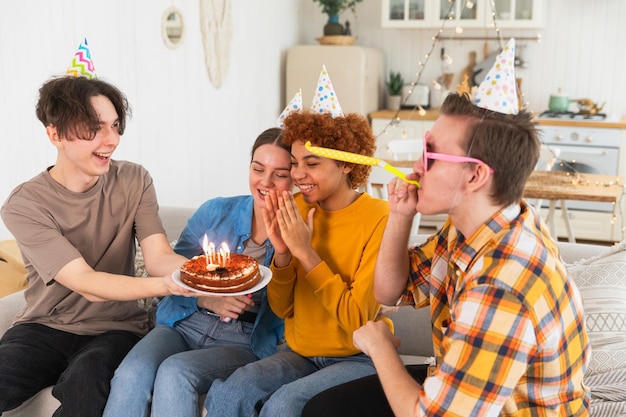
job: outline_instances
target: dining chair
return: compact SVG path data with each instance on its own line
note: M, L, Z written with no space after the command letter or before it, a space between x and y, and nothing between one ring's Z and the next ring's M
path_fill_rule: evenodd
M551 171L561 152L560 148L543 144L542 143L540 150L540 156L535 170ZM557 240L556 228L554 218L557 201L553 199L549 201L548 213L545 219L545 222L553 238ZM562 199L560 202L560 207L569 242L575 242L575 239L569 219L569 214L567 210L566 201ZM537 199L535 203L535 207L538 213L540 213L543 201L541 199Z
M396 139L388 142L387 147L388 151L391 155L391 159L396 160L416 160L422 155L423 149L423 139Z
M414 160L421 156L422 148L422 144L421 139L417 140L413 139L401 139L389 142L388 148L391 153L393 160ZM394 176L389 172L379 167L373 166L366 187L366 192L372 196L379 199L388 200L387 185ZM419 230L421 214L417 213L413 220L411 231L411 236L419 234ZM398 167L402 172L408 173L412 172L412 168Z

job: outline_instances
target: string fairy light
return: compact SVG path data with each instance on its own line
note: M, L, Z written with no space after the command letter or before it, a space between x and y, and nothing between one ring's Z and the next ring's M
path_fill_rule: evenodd
M454 11L456 0L449 0L450 6L440 27L438 30L437 34L431 37L432 43L429 51L425 56L424 62L420 61L418 63L418 68L415 81L410 83L410 88L399 109L397 109L390 121L377 136L377 138L386 134L389 127L393 128L399 125L401 120L399 116L401 108L405 105L409 98L413 93L415 86L419 84L425 67L429 60L443 32L447 22L451 20L454 16ZM412 108L409 117L417 111L420 116L424 116L426 112L420 104Z
M406 104L410 97L413 93L414 87L420 83L425 66L429 61L437 44L444 39L443 35L446 25L455 18L456 0L448 0L450 5L440 27L435 35L431 37L432 43L429 51L425 56L424 62L419 61L415 81L410 83L410 88L399 109L395 110L394 114L382 130L376 137L379 138L387 134L389 129L397 128L401 123L400 113L401 109L406 108ZM496 33L496 38L500 50L503 49L502 45L503 43L502 34L497 22L497 17L495 0L490 1L492 26ZM416 104L405 117L410 120L416 111L422 117L426 115L425 109L419 104ZM463 27L457 26L451 35L446 40L453 40L454 35L463 33ZM463 3L464 8L461 12L465 9L474 9L474 1L468 0ZM520 93L520 107L527 107L528 103L521 103L523 95L518 84L518 90ZM433 80L433 85L436 90L441 90L442 86L437 80ZM444 54L442 57L448 64L451 63L451 58ZM406 135L404 130L400 136L404 138Z
M377 136L378 138L387 134L389 128L396 128L401 124L400 111L406 104L410 97L413 93L414 87L420 83L424 69L432 56L434 50L438 43L444 39L443 34L447 24L455 18L456 0L448 0L449 6L441 25L434 36L431 37L432 43L428 52L425 57L424 61L419 61L415 81L410 83L410 88L401 104L400 108L396 110L388 123ZM501 34L496 21L495 0L491 0L490 5L492 12L493 25L498 35L500 49L502 49ZM419 103L410 110L406 117L410 119L416 111L422 117L426 115L426 111ZM468 0L463 3L463 8L472 9L474 6L474 1ZM462 26L457 26L454 30L454 34L461 34L463 30ZM441 89L441 85L436 81L434 81L434 86L437 90ZM451 64L451 57L444 55L444 59ZM402 138L406 134L402 132ZM452 36L448 39L453 39Z

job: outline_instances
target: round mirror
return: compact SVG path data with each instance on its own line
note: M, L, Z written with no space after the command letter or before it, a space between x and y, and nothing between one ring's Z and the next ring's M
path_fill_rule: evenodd
M170 7L164 13L162 19L162 34L164 42L168 47L173 49L178 47L182 43L184 32L184 25L182 13L176 7Z

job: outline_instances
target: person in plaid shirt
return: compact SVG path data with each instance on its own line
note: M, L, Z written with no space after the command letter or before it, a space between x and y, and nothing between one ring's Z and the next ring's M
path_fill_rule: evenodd
M529 112L523 110L516 114L504 114L477 107L467 95L453 94L447 97L432 130L426 133L424 157L415 163L411 177L420 181L421 189L395 179L389 185L390 214L379 252L375 273L375 295L382 304L430 307L436 365L429 369L404 367L396 350L399 340L381 323L369 322L353 333L354 344L373 359L378 375L357 380L328 390L311 399L303 411L303 417L320 416L585 416L589 415L589 393L582 380L591 355L579 292L566 270L554 241L535 209L522 199L524 186L539 157L540 142ZM449 217L443 227L423 244L406 250L412 219L417 211L426 214L447 213Z

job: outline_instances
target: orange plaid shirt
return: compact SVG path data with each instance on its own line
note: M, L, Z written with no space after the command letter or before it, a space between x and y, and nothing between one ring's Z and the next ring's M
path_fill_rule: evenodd
M590 350L584 321L581 297L573 281L568 275L555 243L533 209L524 201L499 212L466 240L448 221L441 230L422 245L409 249L411 268L409 283L398 305L430 306L437 369L424 383L416 416L587 416L589 407L588 389L583 385L583 377L590 355Z

